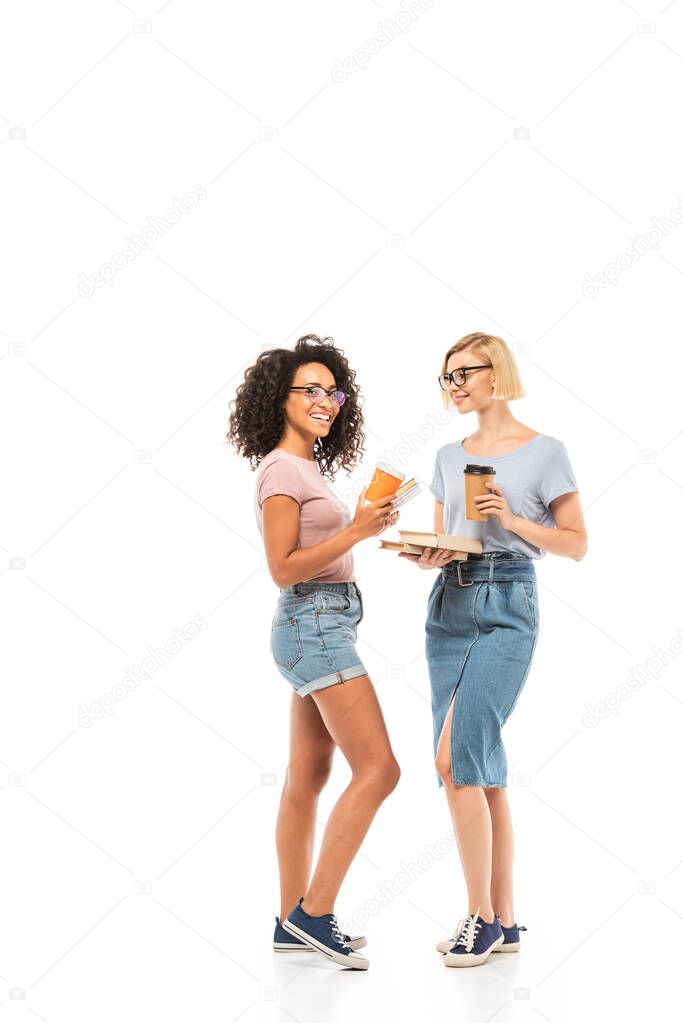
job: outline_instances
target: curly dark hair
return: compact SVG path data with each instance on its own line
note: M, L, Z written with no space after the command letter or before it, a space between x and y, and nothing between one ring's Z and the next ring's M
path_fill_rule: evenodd
M253 471L261 461L279 442L285 426L284 405L288 398L288 390L300 365L313 362L324 364L334 376L337 388L344 391L347 397L327 436L316 440L314 455L321 473L333 480L336 472L341 468L350 472L363 452L365 439L359 389L355 381L356 376L342 350L335 347L332 338L309 334L299 338L294 349L275 348L262 352L247 370L232 402L227 441L249 460Z

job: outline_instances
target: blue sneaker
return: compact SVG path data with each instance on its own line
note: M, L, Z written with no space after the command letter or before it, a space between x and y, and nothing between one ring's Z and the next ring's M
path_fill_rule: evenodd
M275 928L273 940L273 950L276 952L293 952L310 950L310 946L305 942L297 938L285 931L278 916L275 916Z
M500 924L504 935L504 943L491 951L496 952L517 952L520 948L520 943L519 932L527 930L526 926L514 924L509 927ZM451 937L437 943L435 947L437 951L443 954L448 953L459 937L466 922L466 918L462 918L454 929Z
M311 916L302 909L303 896L297 905L288 915L281 925L285 931L304 942L310 950L317 951L327 959L351 969L368 970L369 960L350 948L340 931L336 916L330 913L319 916Z
M448 938L437 943L435 947L437 951L443 954L448 953L455 943L462 932L467 919L468 918L462 918L453 930L452 935Z
M492 950L495 952L517 952L520 948L520 941L519 932L527 930L526 926L518 926L517 924L507 927L501 924L501 926L505 939L503 944Z
M493 950L502 945L505 939L499 917L495 915L493 923L488 923L479 915L477 906L477 911L466 918L464 926L455 943L448 953L444 954L444 965L451 967L464 967L480 965L486 960Z
M287 932L282 925L278 916L275 916L276 926L273 941L273 949L277 952L291 952L311 950L307 943ZM367 939L362 935L354 937L345 934L343 937L345 942L349 945L351 949L355 950L367 946Z

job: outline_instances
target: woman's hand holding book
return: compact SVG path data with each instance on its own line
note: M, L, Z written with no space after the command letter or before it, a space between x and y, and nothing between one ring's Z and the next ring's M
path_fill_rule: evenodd
M367 489L366 487L360 495L353 520L351 526L357 534L359 540L368 538L377 535L389 526L395 525L400 513L393 506L394 495L388 495L368 504L365 503L365 496Z
M419 568L426 569L439 569L449 562L458 558L458 552L453 551L441 548L435 548L425 547L422 554L418 554L403 552L399 552L399 557L412 560Z

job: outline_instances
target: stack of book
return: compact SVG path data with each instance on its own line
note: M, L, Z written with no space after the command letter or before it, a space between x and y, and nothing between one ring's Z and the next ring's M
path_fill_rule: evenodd
M421 488L415 479L410 479L401 484L395 493L394 498L392 503L394 508L398 508L409 501L419 493L421 492Z
M425 548L436 548L450 550L457 554L456 560L467 560L468 553L480 554L483 550L482 543L474 539L441 533L399 530L400 541L380 540L380 549L417 554L422 554Z

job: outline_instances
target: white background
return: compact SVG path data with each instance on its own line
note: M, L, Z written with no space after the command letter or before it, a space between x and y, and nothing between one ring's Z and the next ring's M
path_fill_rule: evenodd
M680 822L680 532L683 435L680 406L682 230L672 221L630 258L628 242L683 205L679 100L683 83L683 3L433 3L426 9L368 0L343 3L90 2L4 4L0 64L0 159L3 232L0 382L3 419L0 589L4 662L0 724L3 926L0 1001L6 1020L360 1020L381 1017L564 1020L656 1012L675 994L683 903L683 839ZM478 970L445 970L432 947L467 910L459 862L431 760L431 724L423 636L426 596L434 578L364 542L353 553L366 607L358 645L380 695L402 775L345 882L337 908L342 923L363 920L372 968L352 975L306 955L275 962L270 947L278 897L273 828L286 763L289 690L270 659L268 640L276 589L267 572L253 515L253 473L225 443L229 400L260 348L291 344L306 331L332 336L356 367L365 402L367 451L354 477L335 481L350 504L378 455L407 444L406 471L428 483L437 447L475 430L473 418L429 427L442 405L435 378L447 346L473 329L500 333L514 348L529 397L511 407L526 425L565 440L576 473L589 532L589 553L581 563L549 556L538 565L541 633L531 675L505 732L516 835L516 918L528 927L521 956L496 956ZM197 185L207 195L113 274L111 259ZM430 528L433 502L427 491L401 513L401 527ZM349 776L341 757L319 810L321 823ZM111 695L123 678L161 660L125 697ZM612 712L595 723L585 710L609 699ZM109 713L90 720L82 711L104 700ZM585 285L617 262L606 287ZM110 283L84 287L100 271ZM378 42L385 21L396 38Z

